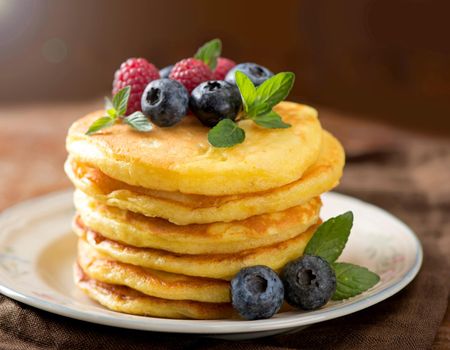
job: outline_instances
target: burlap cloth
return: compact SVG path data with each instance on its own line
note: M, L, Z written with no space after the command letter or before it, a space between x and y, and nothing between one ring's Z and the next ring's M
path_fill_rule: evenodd
M450 222L449 218L450 198L450 144L447 140L401 132L395 129L339 118L328 112L323 120L324 124L342 139L347 150L348 159L344 180L337 190L368 201L388 210L411 226L421 239L425 250L424 264L417 278L405 289L391 298L358 313L312 326L297 333L239 342L232 342L188 335L143 332L119 329L82 322L54 315L17 302L6 297L0 296L0 348L9 350L20 349L192 349L204 348L215 349L337 349L430 349L447 308L450 282L449 264L450 246Z

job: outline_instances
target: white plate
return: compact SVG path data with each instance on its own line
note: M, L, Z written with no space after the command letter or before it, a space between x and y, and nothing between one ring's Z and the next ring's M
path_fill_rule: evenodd
M71 190L47 195L24 202L5 211L0 216L0 292L14 299L44 310L68 317L100 324L133 329L164 332L195 333L233 339L248 339L296 330L311 324L346 315L368 307L389 297L401 290L417 275L422 262L422 249L419 241L410 228L386 211L351 197L335 193L330 193L323 195L324 206L321 213L323 219L336 215L348 210L353 210L355 218L354 225L348 244L340 260L365 266L381 275L381 281L369 291L351 299L339 302L331 302L320 310L309 312L289 312L281 313L270 319L253 321L225 320L204 321L200 320L177 320L135 316L110 311L91 301L76 288L72 280L72 267L76 251L76 237L70 231L70 224L73 213Z

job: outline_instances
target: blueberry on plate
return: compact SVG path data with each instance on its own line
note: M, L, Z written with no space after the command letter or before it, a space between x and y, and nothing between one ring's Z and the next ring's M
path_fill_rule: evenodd
M177 81L168 79L159 79L153 81L148 84L143 93L141 99L141 108L143 113L149 117L153 123L161 127L169 127L179 122L187 113L189 102L189 95L185 87Z
M169 76L171 72L174 65L170 65L165 67L160 70L159 71L160 77L161 79L165 78L169 78Z
M241 96L237 87L222 80L210 80L199 85L192 91L189 103L190 109L194 114L205 126L212 127L216 125L220 120L228 118L228 119L235 120L242 106L242 101Z
M235 79L235 75L236 71L240 71L247 75L250 80L252 81L255 86L261 85L264 81L268 79L274 75L270 70L263 66L253 63L241 63L232 68L227 74L224 80L235 85L236 83Z
M336 277L334 272L328 262L320 257L306 255L287 264L284 268L282 274L282 279L284 284L286 301L292 306L306 310L313 310L319 308L328 302L335 292L336 288Z
M273 270L266 266L259 265L241 269L239 273L231 280L231 291L232 305L242 317L249 320L264 319L272 317L282 306L284 298L284 289L283 284L278 276Z

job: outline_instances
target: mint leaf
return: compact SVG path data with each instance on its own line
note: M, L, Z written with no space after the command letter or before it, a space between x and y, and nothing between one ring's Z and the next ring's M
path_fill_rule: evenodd
M263 115L257 116L250 118L258 125L267 128L289 128L291 125L284 122L283 121L279 115L275 112L271 111Z
M265 114L269 112L274 106L286 98L291 90L293 86L295 79L295 74L291 72L281 72L263 82L256 90L257 95L255 103L258 104L263 104L266 108L262 108L257 111L257 115Z
M256 89L254 85L247 75L240 71L236 71L235 76L235 80L240 92L245 112L250 114L255 101L257 95L256 93Z
M332 296L332 300L340 300L349 298L357 295L371 288L379 282L380 278L376 273L372 272L366 268L348 263L334 263L333 266L336 276L337 284L336 293Z
M289 93L293 85L295 78L295 74L288 72L280 73L272 77L256 88L250 79L242 72L236 71L235 76L237 85L239 89L242 98L245 114L244 118L251 119L257 124L263 127L270 128L286 128L291 126L283 121L277 113L272 110L273 106L283 100Z
M127 108L128 101L131 89L130 86L126 86L117 92L114 96L112 102L114 110L115 109L118 116L122 116L125 115Z
M137 111L122 120L136 130L142 132L148 132L152 130L153 126L148 119L142 112Z
M109 116L103 116L93 122L86 133L86 135L90 135L104 128L111 126L115 123L116 120L117 119Z
M321 224L305 248L304 254L319 256L331 263L335 262L342 252L348 239L353 223L353 213L350 211L330 219Z
M109 116L113 118L117 118L118 117L117 114L116 110L114 108L110 108L106 110L106 111L108 115Z
M245 138L245 131L238 126L235 122L230 119L223 119L215 126L211 129L208 134L208 139L209 143L215 147L230 147L243 142Z
M214 39L204 44L204 45L199 48L194 56L194 58L198 59L202 61L209 66L211 70L215 70L217 63L217 58L221 55L222 44L220 39Z
M267 104L263 102L258 101L254 103L248 114L249 114L250 118L253 119L253 117L263 115L271 112L272 110L272 108L267 105Z

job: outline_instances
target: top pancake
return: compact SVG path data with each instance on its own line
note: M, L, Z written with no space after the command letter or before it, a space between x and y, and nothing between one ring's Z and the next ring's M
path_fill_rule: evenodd
M120 181L114 180L97 169L85 164L80 164L69 157L65 165L66 173L78 189L106 205L123 209L151 217L163 218L178 225L215 223L213 222L228 222L245 219L257 215L282 211L305 203L312 198L330 190L337 185L342 174L345 158L344 150L338 141L329 133L322 131L322 148L318 160L303 174L302 178L289 184L270 190L238 195L216 196L206 196L145 189L137 186L131 186Z
M111 177L131 185L152 189L204 195L228 195L261 191L285 185L298 179L317 159L320 151L322 133L316 110L307 106L289 102L282 102L274 108L291 127L286 129L268 129L260 127L246 119L238 124L246 131L246 138L243 143L230 148L214 148L208 143L207 136L209 129L201 125L196 118L189 116L175 126L168 128L155 127L150 133L141 133L133 131L129 126L119 123L90 136L84 135L90 124L105 113L101 111L92 113L77 121L70 128L66 142L67 150L73 158L80 162L90 164Z

